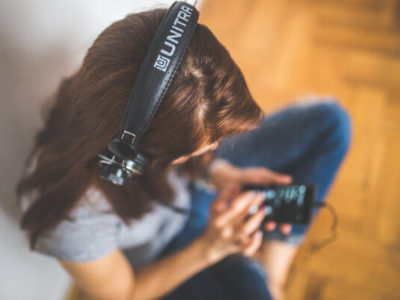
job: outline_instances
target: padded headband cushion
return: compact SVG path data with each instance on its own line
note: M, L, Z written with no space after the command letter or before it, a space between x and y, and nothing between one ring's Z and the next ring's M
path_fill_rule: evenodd
M115 139L110 143L109 148L115 155L122 156L130 156L128 147L137 152L137 143L144 134L156 112L181 62L183 56L187 48L197 24L199 14L196 8L185 2L179 2L175 1L164 16L151 43L142 65L131 93L127 111L126 112L123 125L119 137L119 143ZM119 146L114 143L124 144L124 151L118 151Z

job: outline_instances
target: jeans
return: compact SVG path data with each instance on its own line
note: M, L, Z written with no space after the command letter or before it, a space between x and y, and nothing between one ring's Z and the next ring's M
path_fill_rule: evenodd
M298 101L285 108L267 115L258 128L222 140L216 152L217 157L223 158L239 167L262 166L278 172L291 174L293 183L314 183L317 187L316 201L320 203L324 199L347 152L352 138L352 124L348 114L335 99L315 101ZM257 262L240 254L234 254L196 274L167 295L159 299L165 300L196 299L249 299L253 300L264 299L271 299L266 283L267 274ZM160 256L163 257L180 249L195 239L205 230L208 218L208 210L211 203L216 198L216 193L201 186L192 184L190 188L192 203L192 212L182 232L173 239ZM290 234L284 235L278 229L268 232L264 230L263 235L264 240L278 240L297 245L301 244L307 231L307 226L294 225ZM318 212L314 209L314 216Z

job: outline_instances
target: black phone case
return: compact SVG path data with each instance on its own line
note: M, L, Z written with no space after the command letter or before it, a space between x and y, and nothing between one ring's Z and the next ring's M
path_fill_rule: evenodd
M272 200L265 200L261 206L269 212L266 216L262 223L262 225L269 221L273 221L277 223L286 223L302 225L307 225L311 222L312 214L312 209L315 203L316 186L312 184L291 184L287 185L247 185L243 187L243 191L249 190L264 191L268 189L279 189L301 185L306 185L306 193L305 200L301 206L296 206L292 204L288 205L281 201L279 206L276 205L276 201Z

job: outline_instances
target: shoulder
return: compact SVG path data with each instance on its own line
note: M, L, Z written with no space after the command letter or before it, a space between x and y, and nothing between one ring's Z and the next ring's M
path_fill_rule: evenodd
M79 200L77 205L69 215L69 219L63 220L52 229L45 232L39 238L34 250L38 252L58 258L62 260L79 262L90 261L98 258L110 253L118 247L117 236L117 231L119 224L119 217L112 211L110 206L100 191L94 188L90 187Z

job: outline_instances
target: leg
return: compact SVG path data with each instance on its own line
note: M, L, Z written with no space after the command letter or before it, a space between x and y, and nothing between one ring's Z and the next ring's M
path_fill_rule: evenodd
M294 183L316 183L318 188L317 201L322 201L347 150L350 140L350 122L347 114L335 100L304 104L298 103L266 117L258 128L222 141L217 151L217 156L223 158L240 167L257 166L263 166L279 172L292 174ZM215 197L215 193L193 185L190 188L193 213L186 227L180 236L173 241L173 248L177 249L195 238L204 229L208 216L208 207ZM274 239L284 239L294 244L299 243L306 228L300 226L294 228L292 235L285 237L280 236L279 230L269 235L275 234Z
M210 299L216 299L227 300L236 299L233 294L220 283L219 280L214 271L214 265L201 271L190 278L166 295L157 300L182 300L191 299L195 300Z
M295 255L297 253L298 247L297 245L281 241L275 240L264 240L261 248L256 255L255 258L268 272L267 284L271 294L274 300L280 300L284 299L283 291L289 269Z
M260 127L252 131L224 141L218 150L218 156L226 159L239 167L256 166L263 166L273 170L292 175L294 183L316 183L318 188L317 201L322 201L333 181L335 175L348 149L351 137L351 124L348 114L340 107L336 101L322 101L320 102L298 103L265 118ZM303 226L294 226L291 234L285 236L278 230L271 232L264 232L265 241L260 252L261 259L268 270L268 286L275 299L282 299L282 287L285 281L288 269L299 245L302 241L307 228Z
M244 300L248 299L257 300L270 300L272 299L267 288L265 273L261 266L254 261L240 254L235 254L227 257L216 264L205 269L193 276L167 295L158 300L184 300L188 299L199 300L207 299L230 300Z
M295 182L316 182L319 188L318 201L322 200L348 147L349 139L349 120L347 114L333 101L326 101L307 105L294 105L273 115L267 116L259 128L245 134L224 140L218 150L217 155L228 160L232 163L241 167L252 166L264 166L274 170L288 173L292 175ZM269 294L265 285L260 284L264 278L252 264L238 263L241 259L228 258L212 268L205 270L194 276L171 294L172 298L164 299L183 299L195 291L194 295L213 290L216 294L224 290L228 296L230 291L235 291L231 299L235 296L256 294L269 300ZM278 231L265 233L266 241L264 245L263 260L268 270L268 282L271 286L275 296L279 297L279 290L298 244L302 241L306 227L294 228L292 235L284 236ZM208 209L202 206L208 206L216 196L198 188L192 188L193 210L198 213L191 217L182 234L173 241L166 253L170 253L180 248L200 234L206 224L207 214ZM244 278L254 278L245 285L238 285L237 282L243 282ZM212 300L212 296L202 295ZM224 299L221 293L220 299Z
M258 128L222 141L220 146L217 150L217 156L223 158L240 167L263 166L280 172L292 174L294 182L310 182L317 183L318 187L317 197L319 201L323 199L349 146L351 135L351 124L347 112L334 100L328 101L295 103L287 108L267 116Z
M272 299L269 289L266 284L267 281L266 272L258 262L241 254L234 254L225 258L215 266L215 271L221 284L226 287L226 289L232 292L236 299L268 300Z
M240 167L263 166L276 171L292 175L294 183L313 183L317 185L317 201L322 202L348 149L351 138L351 123L347 113L335 100L315 102L297 103L266 117L257 129L222 141L220 146L217 150L217 156L223 158ZM301 234L305 232L305 227L294 226L293 233ZM293 243L298 243L293 236L289 236Z

